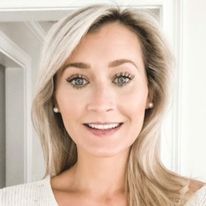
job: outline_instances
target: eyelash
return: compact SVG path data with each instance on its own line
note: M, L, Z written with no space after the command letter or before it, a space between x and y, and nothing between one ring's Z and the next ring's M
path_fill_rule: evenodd
M72 87L73 86L75 88L79 89L87 85L89 82L85 76L78 74L74 74L76 75L73 75L66 79L66 81L70 83ZM81 80L80 79L87 82L85 83L87 84L81 85L75 85L75 83L73 83L77 80Z
M121 87L127 84L133 79L134 79L134 75L131 74L127 72L121 72L117 74L114 76L112 83L113 81L113 83L117 83L114 81L117 79L123 78L124 80L125 81L126 78L126 82L124 82L121 83L121 85L118 85Z
M70 83L73 87L78 89L82 88L88 84L89 84L89 82L87 78L83 75L79 74L74 74L76 75L73 75L66 79L66 81ZM121 72L117 74L113 77L112 83L117 84L117 86L122 87L129 83L132 79L134 79L135 76L127 72ZM75 84L75 80L76 81L79 80L84 81L84 84L78 85ZM118 83L120 83L119 86L117 81L120 80L120 78L122 78L121 82Z

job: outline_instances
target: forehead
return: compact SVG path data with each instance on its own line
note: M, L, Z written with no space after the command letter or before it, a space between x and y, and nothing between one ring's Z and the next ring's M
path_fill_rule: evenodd
M107 49L110 53L108 54L114 56L114 52L116 52L116 54L121 54L130 52L130 54L135 54L137 53L142 55L141 42L139 39L137 34L126 26L118 22L114 22L112 23L108 23L91 32L87 33L82 39L75 49L73 51L67 60L71 59L78 54L78 55L83 54L87 55L91 53L92 52L98 53L105 52ZM106 53L102 53L105 55L101 57L105 57Z
M121 60L128 60L133 62L140 70L144 70L144 59L140 41L137 34L131 29L124 25L118 22L113 22L105 24L91 32L87 33L82 39L65 62L63 66L59 69L58 73L61 77L61 75L67 66L72 64L79 65L83 63L85 65L91 65L88 67L101 67L105 66L106 67L113 62Z

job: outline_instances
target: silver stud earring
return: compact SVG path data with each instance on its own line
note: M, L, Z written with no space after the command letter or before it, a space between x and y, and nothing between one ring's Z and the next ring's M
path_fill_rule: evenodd
M153 108L154 105L151 101L148 105L148 109L149 107L150 109Z
M57 107L54 107L53 109L54 113L58 113L59 111Z

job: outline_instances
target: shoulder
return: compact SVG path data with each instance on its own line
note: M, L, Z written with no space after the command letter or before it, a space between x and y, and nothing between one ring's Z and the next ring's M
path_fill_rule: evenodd
M191 197L186 205L187 206L206 206L206 184L202 182L195 180L190 180L189 191L190 195L189 196Z
M44 179L43 180L30 183L23 184L15 186L11 186L0 190L0 205L3 206L24 206L43 205L47 206L51 205L53 206L55 204L51 204L52 198L50 188L49 178L48 177Z

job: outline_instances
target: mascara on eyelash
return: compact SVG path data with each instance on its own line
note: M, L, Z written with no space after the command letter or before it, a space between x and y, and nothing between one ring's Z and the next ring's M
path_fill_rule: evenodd
M80 89L87 85L89 82L85 76L80 74L74 74L70 76L71 77L66 78L66 80L72 87L76 89ZM76 84L72 81L77 81L79 79L83 80L81 81L86 81L86 83L84 84Z
M126 77L130 79L131 80L136 76L126 72L121 72L117 74L116 73L115 77Z
M76 78L85 78L83 75L79 74L76 74L72 75L70 77L66 78L66 81L70 82Z

